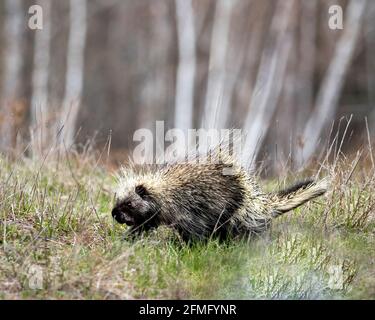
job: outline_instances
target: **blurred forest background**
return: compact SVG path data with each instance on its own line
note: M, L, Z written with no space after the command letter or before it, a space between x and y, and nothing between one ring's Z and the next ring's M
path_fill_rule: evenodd
M248 135L244 152L253 158L263 161L270 172L278 173L286 167L299 168L326 150L328 141L340 142L345 133L342 149L347 152L355 151L370 139L375 139L375 0L162 0L0 0L0 148L5 154L12 150L24 150L28 156L40 155L57 142L63 141L67 148L77 142L83 145L94 139L98 148L104 147L111 135L111 151L114 159L125 159L134 146L133 133L140 128L155 128L155 120L165 120L165 128L242 128ZM29 29L29 8L36 4L43 8L43 30ZM333 30L328 27L331 5L340 5L343 9L343 29Z

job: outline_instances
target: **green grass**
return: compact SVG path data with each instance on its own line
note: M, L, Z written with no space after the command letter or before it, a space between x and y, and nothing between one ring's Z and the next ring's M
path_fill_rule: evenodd
M122 236L126 228L113 222L110 213L113 200L110 191L115 184L111 174L92 159L73 154L60 160L34 161L26 159L10 161L0 157L0 299L131 299L135 298L236 299L357 299L375 298L375 230L374 207L375 181L372 169L352 169L354 165L344 163L328 170L333 178L332 187L327 196L276 219L270 231L250 243L238 241L223 243L212 241L207 244L184 245L168 228L160 228L133 243L123 241ZM276 187L276 183L272 182L267 184L271 189Z

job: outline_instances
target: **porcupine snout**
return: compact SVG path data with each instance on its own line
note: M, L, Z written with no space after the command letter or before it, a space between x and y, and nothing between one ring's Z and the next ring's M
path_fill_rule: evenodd
M112 216L118 223L122 224L126 223L124 224L130 225L128 226L134 225L135 222L134 219L124 212L123 211L120 206L115 206L112 211Z

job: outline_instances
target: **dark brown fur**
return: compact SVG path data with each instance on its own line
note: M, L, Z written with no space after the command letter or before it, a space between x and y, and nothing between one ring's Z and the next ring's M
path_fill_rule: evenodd
M241 167L232 162L196 164L198 163L173 164L157 169L147 168L140 172L130 169L123 169L119 179L116 204L112 212L113 217L120 223L124 223L130 226L129 234L137 234L162 225L167 225L177 230L185 241L209 239L213 236L222 239L239 236L249 236L260 233L267 229L273 218L296 207L309 200L324 193L326 189L325 183L315 183L311 180L302 182L276 194L267 194L262 192L253 178ZM232 174L226 176L225 171L228 166L232 167Z

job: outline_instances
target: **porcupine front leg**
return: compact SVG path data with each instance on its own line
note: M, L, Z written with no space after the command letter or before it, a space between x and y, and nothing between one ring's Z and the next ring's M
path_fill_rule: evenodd
M133 241L134 240L138 237L139 237L142 231L138 229L135 228L137 227L131 226L133 227L129 227L125 232L123 236L123 240Z
M142 233L146 232L156 227L152 225L141 225L139 226L132 226L127 230L126 231L123 237L123 240L126 240L133 241L138 238L142 235Z

